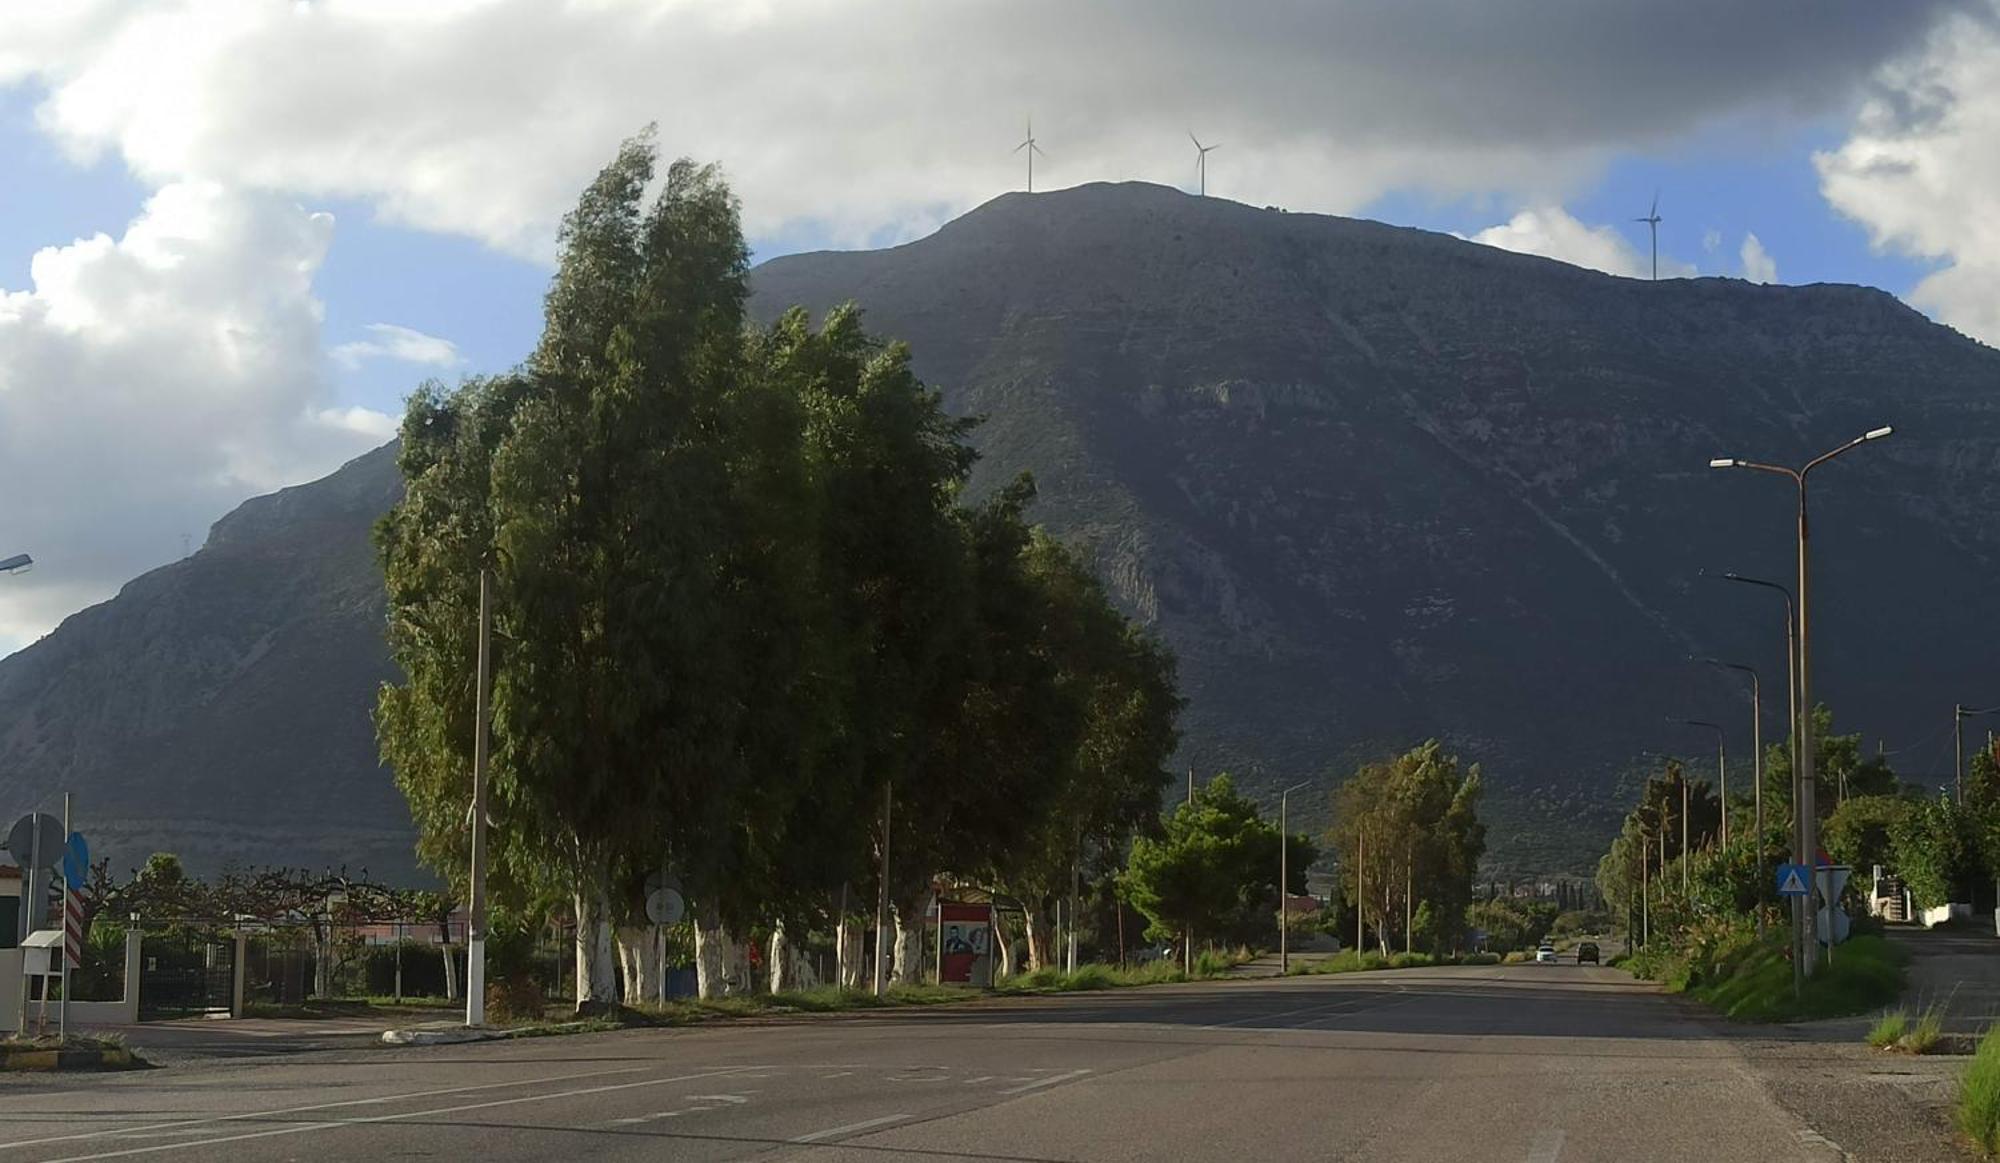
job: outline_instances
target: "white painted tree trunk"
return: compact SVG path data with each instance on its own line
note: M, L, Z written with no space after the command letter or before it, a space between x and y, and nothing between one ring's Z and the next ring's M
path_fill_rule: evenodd
M843 917L836 933L836 960L835 981L843 989L857 989L864 985L863 926L856 923L850 918Z
M779 922L774 928L768 942L766 965L769 991L774 994L786 992L799 988L794 973L790 955L791 951L783 923Z
M1014 962L1013 938L1003 919L1003 914L997 909L993 909L992 916L993 969L992 975L995 984L1012 974Z
M922 981L925 971L925 897L920 896L906 905L899 904L895 910L896 924L894 947L893 980L899 983L912 984Z
M638 1002L651 1004L659 1002L659 969L658 946L655 932L651 927L627 926L616 929L618 960L621 973L624 999L628 1004Z
M586 874L576 893L575 975L578 1010L616 1005L616 957L609 914L608 894L603 869L597 869L596 875Z
M699 996L708 999L750 993L753 988L743 942L718 923L696 924L696 960Z
M1035 904L1027 902L1023 909L1027 958L1027 969L1031 972L1038 970L1050 963L1050 946L1053 930L1052 925Z

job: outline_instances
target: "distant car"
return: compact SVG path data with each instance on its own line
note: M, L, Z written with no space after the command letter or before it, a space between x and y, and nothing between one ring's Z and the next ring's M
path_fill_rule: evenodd
M1536 954L1536 963L1540 964L1544 963L1553 964L1557 962L1557 955L1554 947L1551 943L1545 942L1538 947Z
M1599 964L1600 960L1599 949L1597 943L1585 941L1578 945L1576 956L1578 965L1585 963Z

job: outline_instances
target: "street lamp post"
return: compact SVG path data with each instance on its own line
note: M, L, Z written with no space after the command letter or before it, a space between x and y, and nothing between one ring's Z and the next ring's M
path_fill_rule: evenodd
M1813 469L1858 446L1892 435L1893 427L1883 426L1867 432L1811 460L1798 469L1733 458L1712 458L1710 468L1742 468L1790 477L1797 489L1796 686L1800 721L1797 727L1799 748L1795 755L1799 793L1795 806L1801 862L1811 869L1817 866L1814 757L1811 723L1809 614L1810 610L1809 533L1807 479ZM1818 955L1817 937L1810 929L1812 910L1802 905L1795 912L1797 937L1808 975L1816 970Z
M1955 773L1955 801L1962 805L1964 801L1964 752L1962 734L1962 724L1965 717L1989 715L2000 711L2000 706L1983 708L1974 708L1955 703L1954 710Z
M490 707L491 570L481 568L478 580L478 637L476 661L474 758L468 906L466 1021L468 1027L483 1026L485 1013L485 942L487 925L485 880L487 875L486 832Z
M1785 630L1787 673L1788 718L1787 749L1790 762L1792 783L1792 801L1796 809L1799 793L1799 766L1801 718L1797 684L1796 649L1796 626L1793 597L1789 588L1779 583L1726 571L1719 576L1725 580L1766 588L1779 594L1784 601L1786 614ZM1803 924L1800 915L1803 903L1795 896L1792 900L1794 949L1793 964L1795 996L1802 990L1803 970L1797 943ZM1795 861L1800 861L1796 823L1796 810L1793 811L1792 842Z
M1280 830L1281 840L1281 864L1279 886L1279 900L1281 977L1288 972L1288 918L1289 908L1288 885L1288 797L1291 791L1307 787L1310 781L1303 781L1281 790Z
M1722 846L1726 849L1728 842L1728 816L1725 731L1719 724L1707 721L1669 717L1668 722L1711 729L1716 732L1718 741L1718 757L1720 821L1720 837Z

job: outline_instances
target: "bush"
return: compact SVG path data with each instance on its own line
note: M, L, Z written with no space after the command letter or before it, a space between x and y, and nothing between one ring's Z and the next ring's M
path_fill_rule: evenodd
M1769 1021L1845 1016L1868 1011L1895 999L1903 990L1903 952L1882 937L1861 937L1838 946L1831 964L1807 979L1802 996L1793 997L1792 968L1786 947L1776 939L1759 944L1753 939L1707 965L1689 962L1686 991L1717 1008L1726 1016L1741 1020Z
M1981 1039L1974 1057L1960 1080L1955 1119L1960 1129L1987 1153L2000 1153L2000 1029L1990 1028Z
M489 1017L504 1022L540 1021L545 1015L545 1003L541 987L531 976L517 973L488 982L486 1006Z
M1497 955L1491 953L1480 952L1467 954L1458 960L1459 964L1468 966L1483 965L1493 965L1501 963L1501 958Z

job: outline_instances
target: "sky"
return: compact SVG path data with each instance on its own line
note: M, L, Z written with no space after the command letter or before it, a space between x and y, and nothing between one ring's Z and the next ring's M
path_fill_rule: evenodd
M69 0L0 8L0 554L32 552L35 571L0 578L0 650L19 648L137 575L199 547L211 523L247 497L316 478L388 438L412 386L509 368L533 346L561 214L622 139L653 123L663 153L720 162L737 192L756 257L911 240L1025 180L1017 144L1033 116L1039 189L1128 178L1194 187L1193 132L1207 142L1210 195L1429 228L1635 278L1649 273L1646 212L1658 198L1660 275L1868 283L1989 344L2000 334L2000 0L1536 0L955 0Z

